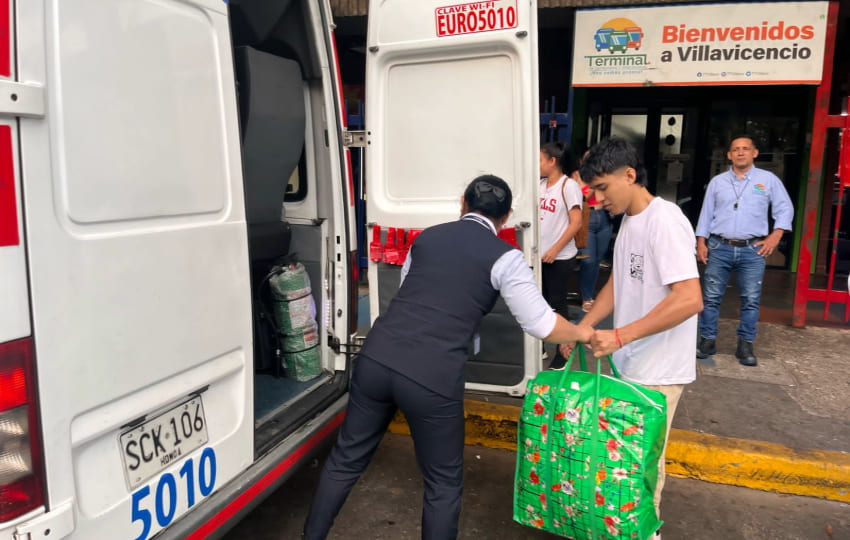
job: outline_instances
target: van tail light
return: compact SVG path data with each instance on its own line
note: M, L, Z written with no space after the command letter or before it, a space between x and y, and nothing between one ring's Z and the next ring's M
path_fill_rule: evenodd
M41 449L35 393L33 344L31 337L0 344L0 522L5 522L43 505L43 470L41 464Z

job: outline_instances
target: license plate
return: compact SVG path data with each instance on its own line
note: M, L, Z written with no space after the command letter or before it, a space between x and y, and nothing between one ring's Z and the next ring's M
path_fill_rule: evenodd
M119 441L126 480L130 491L170 465L208 442L207 426L201 397L197 396L119 435Z

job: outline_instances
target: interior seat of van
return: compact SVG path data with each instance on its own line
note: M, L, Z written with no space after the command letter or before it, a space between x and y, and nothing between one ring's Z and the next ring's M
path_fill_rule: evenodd
M246 46L236 48L235 61L239 87L240 120L243 152L243 174L245 186L246 219L248 226L249 247L252 259L264 261L274 260L288 254L291 238L291 230L283 215L283 206L289 175L298 165L304 148L305 126L304 91L300 68L296 61L262 52Z
M274 424L274 433L294 416L288 408L306 396L325 392L319 389L335 375L326 366L322 376L309 381L298 381L284 376L277 351L269 286L266 280L272 267L281 260L303 264L310 279L321 337L326 334L323 317L324 251L327 247L327 231L333 218L328 209L333 187L326 184L327 167L324 160L331 159L325 139L326 119L321 107L324 103L322 73L315 41L308 31L307 10L302 0L271 2L253 0L232 0L229 4L242 145L244 190L254 319L254 400L258 450L266 437L260 433L260 426ZM320 349L323 360L329 355L320 339Z
M276 377L281 375L280 363L275 360L274 328L263 296L265 277L276 261L289 255L292 232L289 223L285 221L283 204L290 174L298 165L303 151L305 135L304 93L300 67L296 61L266 53L247 46L235 48L235 63L238 87L247 227L255 310L254 325L254 360L257 371L272 371Z

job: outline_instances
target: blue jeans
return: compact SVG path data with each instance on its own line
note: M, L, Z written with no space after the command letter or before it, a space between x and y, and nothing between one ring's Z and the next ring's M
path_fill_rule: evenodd
M588 226L587 247L579 251L589 256L580 260L579 281L579 286L583 302L584 301L593 299L599 272L599 263L604 257L609 246L611 235L611 220L606 210L591 210Z
M710 237L707 242L709 254L703 280L703 301L704 307L699 319L699 333L702 338L716 339L720 305L732 270L736 273L741 305L740 321L736 334L744 340L751 342L756 338L763 278L766 263L765 258L758 254L758 247L751 246L736 247L720 242L716 237Z

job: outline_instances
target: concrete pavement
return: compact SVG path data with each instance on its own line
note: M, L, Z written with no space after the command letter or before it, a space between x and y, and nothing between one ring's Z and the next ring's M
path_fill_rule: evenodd
M698 380L687 387L674 420L667 455L669 475L779 492L850 502L850 430L850 330L813 327L801 329L760 322L756 348L760 364L755 367L742 367L734 357L736 320L722 319L719 326L718 355L698 363ZM521 399L469 394L467 401L467 443L503 449L515 449L516 425ZM390 429L397 433L405 433L407 428L400 414Z
M668 454L668 473L681 477L667 478L662 505L664 540L716 540L721 537L738 540L817 540L850 539L850 506L847 502L850 474L850 366L850 331L844 327L795 329L783 324L760 323L756 347L760 366L745 369L734 360L736 313L727 306L719 327L718 354L709 361L698 363L698 380L687 387L674 422ZM527 540L556 537L526 528L512 521L512 494L519 399L469 394L467 402L467 446L465 450L465 486L459 538ZM419 538L422 488L410 437L389 433L343 508L329 539L415 540ZM242 539L275 540L298 538L315 488L322 459L298 473L226 535L226 540ZM401 417L390 430L404 432L406 427Z
M778 494L686 479L669 478L665 486L662 504L663 540L833 540L850 538L850 505L838 502ZM422 486L411 439L405 436L388 434L384 438L366 473L355 486L337 519L328 540L419 540ZM522 526L512 521L512 496L515 455L513 451L467 446L465 452L465 482L458 538L462 540L540 540L558 537ZM225 540L290 540L299 537L317 481L322 459L300 471L225 536Z
M754 346L760 364L755 367L742 367L734 357L739 300L735 280L731 279L721 306L721 317L718 328L717 355L697 363L698 380L687 386L675 417L667 457L670 474L722 483L850 502L850 352L850 325L842 323L844 306L834 304L829 322L818 317L817 304L810 305L807 328L794 328L789 325L793 292L793 274L769 269L765 276L761 315L760 330ZM507 397L467 394L467 443L500 448L515 448L516 421L521 400ZM577 305L571 305L571 319L579 320L583 314ZM403 417L390 427L394 432L404 432ZM598 277L601 285L607 277L607 269ZM610 327L610 318L599 326ZM360 316L368 322L368 312Z

